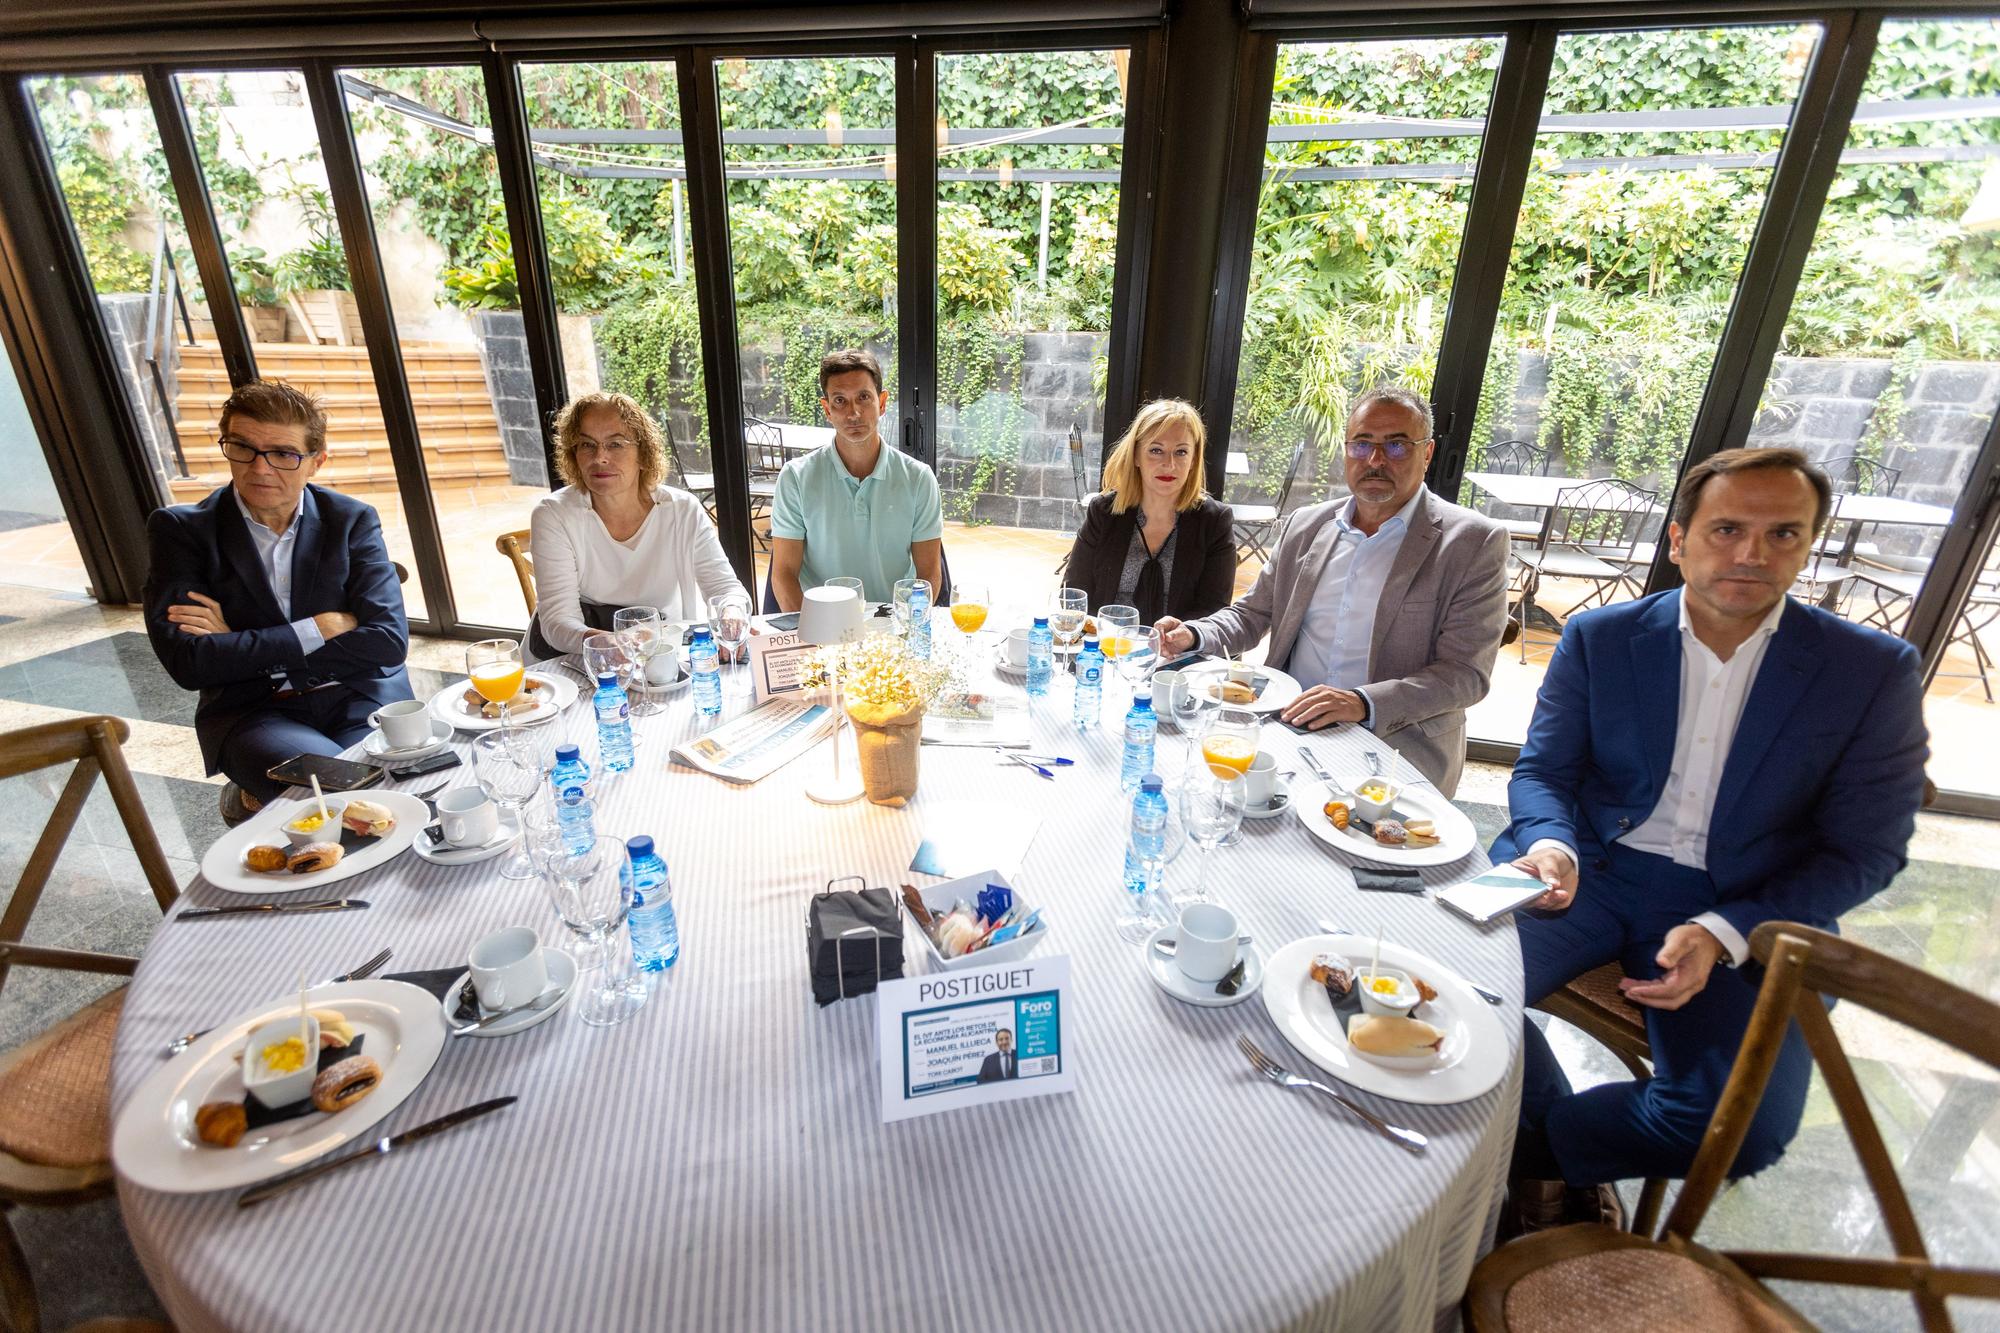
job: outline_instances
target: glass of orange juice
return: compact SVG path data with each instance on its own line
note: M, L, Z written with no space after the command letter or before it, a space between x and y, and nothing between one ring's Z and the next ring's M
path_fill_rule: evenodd
M513 639L497 638L476 642L467 648L467 669L473 688L488 702L498 704L510 701L520 692L525 676L519 643Z
M1224 707L1215 710L1202 736L1202 753L1206 763L1233 768L1239 773L1246 773L1258 752L1259 719L1255 713L1245 709Z
M1116 669L1120 660L1132 650L1134 634L1138 621L1138 610L1134 605L1110 604L1102 607L1096 612L1100 647L1110 665Z
M954 582L950 613L954 624L969 641L975 637L988 618L990 605L987 589L977 584Z

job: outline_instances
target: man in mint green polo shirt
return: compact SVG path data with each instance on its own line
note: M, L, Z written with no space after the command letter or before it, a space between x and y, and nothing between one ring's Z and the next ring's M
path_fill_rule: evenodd
M827 353L820 369L821 407L835 433L834 443L787 463L779 476L771 510L771 591L782 611L797 611L803 603L803 590L839 576L860 577L868 601L890 602L896 580L913 576L928 580L936 597L942 569L942 514L940 489L932 470L882 442L878 430L883 401L881 364L866 350L849 349Z

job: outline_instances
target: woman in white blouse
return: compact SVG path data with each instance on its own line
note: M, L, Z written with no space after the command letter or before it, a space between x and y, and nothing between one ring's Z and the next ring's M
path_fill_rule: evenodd
M557 471L565 486L537 502L530 523L538 607L525 647L531 661L580 650L589 631L610 628L613 612L626 606L656 606L665 621L703 618L709 603L732 591L747 597L701 504L688 493L665 485L666 458L662 431L634 399L622 394L592 393L574 398L555 422Z

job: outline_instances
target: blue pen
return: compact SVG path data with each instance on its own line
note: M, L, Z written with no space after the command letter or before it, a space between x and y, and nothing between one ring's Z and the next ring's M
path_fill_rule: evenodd
M1016 763L1029 768L1045 778L1053 780L1054 772L1025 756L1009 753L1005 757Z
M1074 764L1074 759L1058 756L1022 754L1019 757L1057 766L1070 766Z

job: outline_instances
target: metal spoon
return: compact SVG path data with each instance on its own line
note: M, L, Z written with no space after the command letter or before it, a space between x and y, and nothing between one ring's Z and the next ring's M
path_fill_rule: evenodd
M1162 939L1155 942L1154 947L1157 952L1166 957L1175 957L1178 949L1178 940L1172 939ZM1242 934L1237 937L1237 943L1239 947L1246 946L1252 942L1252 937L1248 934Z
M1475 982L1467 980L1466 984L1476 994L1490 1005L1503 1007L1505 1002L1501 995ZM1330 934L1354 934L1351 930L1325 919L1321 919L1316 924L1321 931Z
M527 1003L507 1008L483 1018L476 1022L449 1029L449 1035L457 1037L489 1027L503 1020L527 1011L539 1012L547 1008L563 995L561 988L552 986Z

